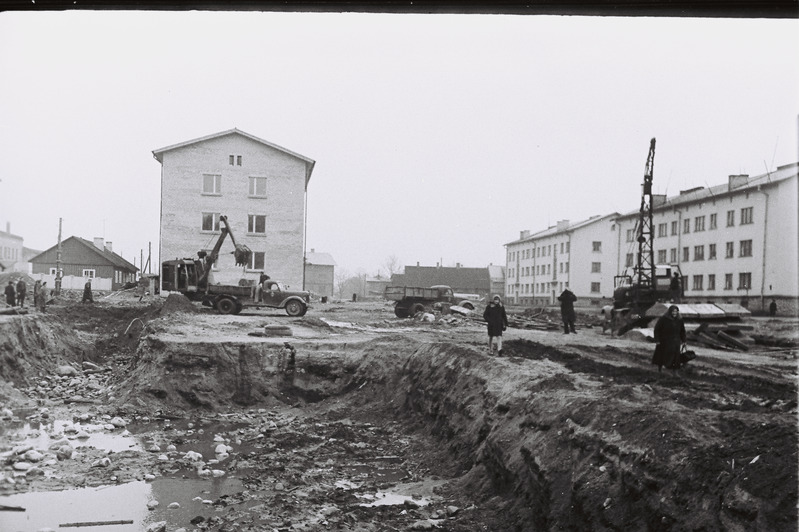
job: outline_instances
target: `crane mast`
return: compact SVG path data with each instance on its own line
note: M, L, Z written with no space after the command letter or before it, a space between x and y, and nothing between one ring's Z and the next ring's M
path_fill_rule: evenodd
M656 139L652 137L646 162L639 215L638 248L636 272L638 289L636 295L654 290L655 286L656 267L654 260L653 240L654 240L652 192L653 171Z

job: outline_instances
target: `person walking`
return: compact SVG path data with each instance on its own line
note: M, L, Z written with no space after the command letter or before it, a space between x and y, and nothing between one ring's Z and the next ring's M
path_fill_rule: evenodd
M777 304L776 302L773 298L769 306L769 314L772 318L776 316L777 308Z
M33 291L33 300L34 306L35 308L38 304L39 299L38 298L39 291L41 287L41 280L37 279L34 284Z
M575 295L567 286L557 299L560 301L562 319L564 326L564 334L568 334L570 333L576 334L575 324L576 316L574 308L574 303L577 299Z
M6 303L10 306L15 306L16 302L16 293L14 285L12 280L9 280L7 285L5 288Z
M686 340L686 332L683 320L676 305L671 305L665 314L657 320L654 330L654 337L656 344L655 351L653 356L652 363L658 366L658 371L661 372L663 365L674 373L681 367L681 349Z
M90 277L84 285L84 290L83 294L82 303L88 302L93 303L92 288L91 281Z
M24 280L21 278L17 281L16 290L17 304L20 308L24 308L24 302L26 295L27 286Z
M483 313L483 317L487 324L488 337L488 349L489 355L493 355L494 351L494 345L496 342L497 356L503 356L502 343L502 333L507 329L508 321L506 311L502 303L499 295L495 295Z
M138 281L137 291L139 296L139 302L141 302L147 291L148 285L149 283L148 278L146 278L143 274Z

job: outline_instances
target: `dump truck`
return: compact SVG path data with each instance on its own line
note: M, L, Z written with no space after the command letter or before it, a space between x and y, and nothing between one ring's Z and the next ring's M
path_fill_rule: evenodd
M266 280L257 300L255 287L251 285L222 285L209 282L212 266L217 261L221 247L225 239L229 236L234 245L234 254L237 266L248 266L252 251L244 245L236 244L226 216L220 216L221 233L216 243L211 251L199 250L197 259L179 259L164 261L161 266L161 290L165 292L179 292L193 301L198 301L222 314L238 314L246 307L259 308L263 307L284 309L289 316L296 317L304 315L307 311L310 298L310 292L289 290L282 284L273 280Z
M418 312L427 312L440 309L447 305L457 305L473 311L475 307L473 296L465 294L455 294L450 286L442 285L437 285L428 288L401 286L389 286L385 288L384 295L385 299L396 302L394 308L395 315L400 318L412 317Z

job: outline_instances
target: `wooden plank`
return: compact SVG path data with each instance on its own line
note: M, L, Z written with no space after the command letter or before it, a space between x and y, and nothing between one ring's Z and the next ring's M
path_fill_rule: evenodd
M719 331L717 334L718 338L725 342L745 351L748 351L748 346L744 343L740 341L723 331Z
M132 520L117 520L113 521L106 521L84 522L69 523L59 524L59 527L65 528L68 527L83 527L100 526L117 525L132 524L135 522Z

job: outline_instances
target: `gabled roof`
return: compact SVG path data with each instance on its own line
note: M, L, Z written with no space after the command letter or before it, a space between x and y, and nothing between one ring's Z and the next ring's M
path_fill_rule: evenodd
M336 263L332 257L329 253L313 252L306 252L306 260L307 264L313 265L336 266Z
M163 164L163 154L166 152L214 139L235 134L240 135L256 142L277 150L299 159L306 163L306 188L308 183L316 161L282 147L235 128L228 130L161 148L153 151L154 158Z
M552 226L546 229L519 239L506 243L505 245L511 245L534 241L546 237L554 236L558 234L566 234L572 232L577 229L599 222L619 217L619 213L615 212L604 216L600 215L596 215L582 221L572 224L567 225L564 229L557 226Z
M671 209L679 206L726 196L731 193L738 193L742 191L749 191L797 176L799 168L799 163L793 163L778 167L775 171L753 177L746 177L746 183L731 189L729 182L724 184L707 188L703 187L698 187L682 192L678 195L669 197L653 206L653 212ZM640 208L622 215L618 215L617 218L625 218L633 216L639 216Z
M138 268L117 254L105 248L102 250L95 246L93 242L87 240L79 237L71 236L62 242L62 248L67 245L74 243L74 245L86 248L108 263L118 268L134 272L138 271ZM30 259L29 262L39 262L36 260L52 251L57 251L57 244Z

